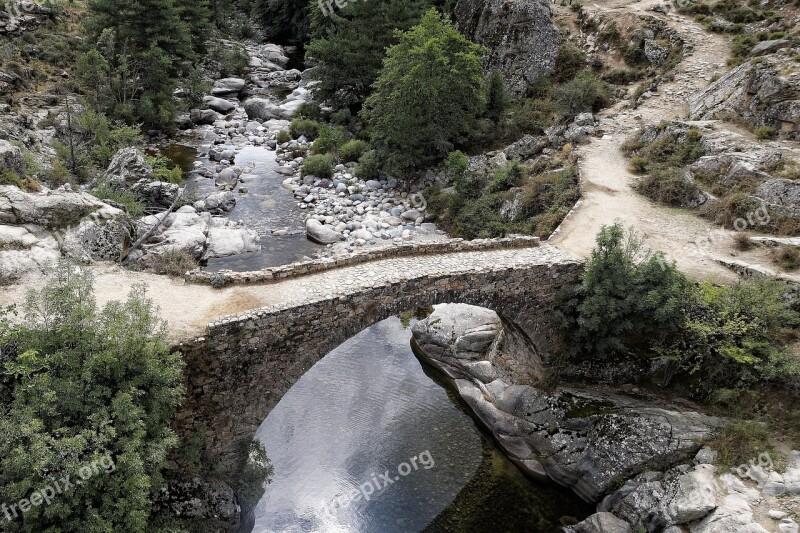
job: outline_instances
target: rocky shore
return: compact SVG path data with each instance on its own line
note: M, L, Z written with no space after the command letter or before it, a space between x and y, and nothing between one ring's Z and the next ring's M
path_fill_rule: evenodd
M546 368L529 339L513 325L488 309L459 304L438 305L429 317L413 326L413 340L418 356L441 371L504 450L528 475L548 479L571 489L587 501L596 503L598 513L564 530L576 533L622 533L636 531L682 533L797 531L799 527L792 517L800 507L800 452L793 452L783 474L778 473L771 464L757 460L731 472L722 472L713 464L717 454L701 444L724 421L695 411L636 398L605 389L574 386L553 388L545 383Z

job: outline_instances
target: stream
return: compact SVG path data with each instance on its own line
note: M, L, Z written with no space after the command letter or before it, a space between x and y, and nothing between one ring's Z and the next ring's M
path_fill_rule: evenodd
M569 491L526 479L477 426L462 403L438 378L435 371L423 365L411 351L409 324L392 317L365 330L339 346L315 365L290 389L259 428L256 436L265 446L276 472L255 510L255 532L339 532L344 533L526 531L543 532L560 531L561 517L586 518L593 510Z

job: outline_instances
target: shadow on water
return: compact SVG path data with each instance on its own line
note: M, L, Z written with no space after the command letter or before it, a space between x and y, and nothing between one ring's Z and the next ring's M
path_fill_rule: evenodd
M275 476L255 510L255 532L350 532L354 533L449 532L559 531L560 519L565 515L582 519L592 510L571 493L554 486L529 481L496 447L492 439L482 433L459 398L445 386L434 369L425 366L414 356L409 342L410 332L398 318L390 318L362 331L325 356L295 383L261 425L256 436L265 446L275 468ZM400 465L427 452L434 463L430 468L419 468L404 476L396 476ZM364 499L365 484L387 472L396 479Z

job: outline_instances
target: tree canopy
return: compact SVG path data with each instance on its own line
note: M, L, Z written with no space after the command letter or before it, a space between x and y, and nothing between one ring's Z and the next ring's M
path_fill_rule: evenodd
M481 63L482 47L470 42L460 34L446 18L432 9L424 14L419 24L405 32L399 32L399 42L388 49L382 70L374 86L374 92L367 100L363 114L371 129L372 143L390 171L401 173L421 168L443 158L458 144L465 141L477 118L485 109L485 91Z

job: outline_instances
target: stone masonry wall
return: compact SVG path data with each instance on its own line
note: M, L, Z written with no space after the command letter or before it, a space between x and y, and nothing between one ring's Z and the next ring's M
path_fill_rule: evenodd
M310 367L331 350L366 327L403 311L444 303L460 302L489 308L520 327L533 341L540 353L546 354L556 340L548 322L558 294L565 285L576 280L583 268L581 263L563 258L555 260L544 252L540 260L512 267L499 264L467 272L422 275L340 296L286 308L258 310L221 320L210 325L206 336L176 347L186 357L187 399L177 416L175 426L180 435L187 436L199 430L205 430L209 451L220 459L225 470L234 467L240 443L251 436L285 393Z

